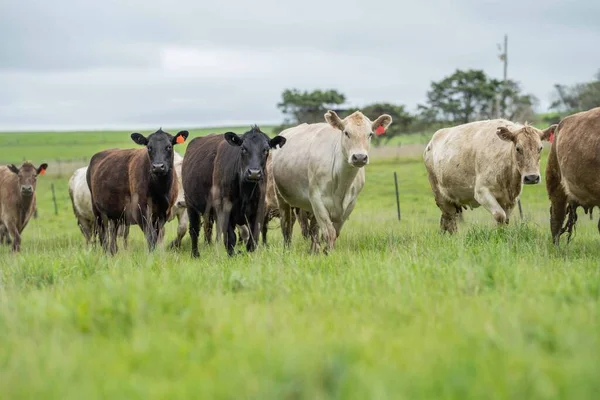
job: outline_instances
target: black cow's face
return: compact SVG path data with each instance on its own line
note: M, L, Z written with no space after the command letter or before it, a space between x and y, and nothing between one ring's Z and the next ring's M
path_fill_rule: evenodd
M131 138L136 143L147 147L148 154L150 161L151 168L150 173L157 176L163 176L168 174L173 167L173 146L185 142L189 134L189 131L181 131L174 136L160 129L146 138L141 133L132 133Z
M271 139L255 125L251 130L240 136L232 132L228 132L224 134L225 139L231 146L240 146L240 172L241 176L245 181L256 182L261 181L265 174L265 167L268 154L271 149L279 145L281 147L285 144L286 140L284 137L280 136Z
M36 187L37 176L45 174L45 172L48 166L46 163L42 164L37 168L32 164L28 162L26 162L19 168L12 164L8 165L9 170L16 174L18 177L19 186L20 190L22 196L33 196Z

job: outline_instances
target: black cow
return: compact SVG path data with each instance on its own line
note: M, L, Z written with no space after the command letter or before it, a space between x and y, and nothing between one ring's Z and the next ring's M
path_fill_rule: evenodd
M236 225L244 225L248 226L250 233L246 246L248 251L253 251L256 247L259 231L259 225L263 220L264 216L267 175L266 162L270 149L284 145L286 140L283 136L277 136L271 139L256 126L252 126L251 130L240 136L233 132L224 133L224 141L219 145L214 163L213 176L213 200L219 223L224 234L224 243L230 256L233 255L236 242L236 236L235 231Z

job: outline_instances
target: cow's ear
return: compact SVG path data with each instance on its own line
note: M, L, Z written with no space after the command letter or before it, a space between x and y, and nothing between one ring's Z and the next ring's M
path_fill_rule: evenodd
M557 124L554 124L543 130L541 136L540 134L540 139L543 140L547 141L550 139L551 135L555 133L555 131L558 126Z
M326 121L334 128L343 131L344 129L344 124L342 120L340 118L334 111L330 110L324 114L324 116Z
M8 167L8 169L12 172L16 174L20 173L19 172L19 170L14 164L10 164L6 166Z
M275 149L278 145L280 148L283 147L286 142L286 138L282 136L276 136L270 140L269 143L270 148Z
M515 135L506 127L498 127L497 130L497 134L499 138L505 141L514 141L515 137Z
M187 138L189 134L189 132L185 130L178 132L172 139L172 145L180 144L184 143Z
M388 114L384 114L380 116L372 123L372 131L376 131L378 128L383 127L384 130L388 130L386 129L391 125L392 121L392 117Z
M131 138L136 144L144 146L147 146L148 142L148 139L143 135L139 133L132 133L131 136Z
M224 135L225 140L231 145L234 146L241 146L243 142L243 139L235 133L233 132L226 132Z
M44 175L48 167L48 164L46 163L42 163L37 169L37 171L36 171L38 175Z

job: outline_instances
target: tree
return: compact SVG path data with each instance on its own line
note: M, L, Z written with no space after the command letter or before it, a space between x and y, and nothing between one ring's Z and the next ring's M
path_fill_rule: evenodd
M346 100L344 95L335 90L315 90L311 92L306 91L302 92L296 89L286 89L282 94L282 101L276 106L287 116L285 123L289 125L293 124L323 122L325 112L329 109L336 109L336 106L343 104Z
M470 70L466 71L456 70L453 74L439 81L431 83L431 90L427 92L427 106L420 105L419 108L430 118L457 123L466 123L482 116L489 116L493 110L494 98L497 91L498 82L489 80L485 73L481 70Z
M380 136L375 136L373 140L374 145L386 144L394 137L408 132L415 118L406 111L404 105L396 105L388 103L375 103L365 106L362 110L363 114L373 121L382 114L389 114L392 118L393 122L384 134Z
M550 108L557 111L563 115L591 109L600 106L600 69L596 75L594 81L583 83L578 83L570 86L558 84L554 85L556 92L555 99L551 104Z
M521 93L520 85L515 81L507 80L505 84L502 80L490 78L481 70L470 70L466 71L456 70L453 74L438 82L432 82L431 89L427 94L427 105L419 105L421 118L431 124L437 122L464 123L479 119L501 117L513 120L524 120L533 116L533 108L537 101L533 95Z

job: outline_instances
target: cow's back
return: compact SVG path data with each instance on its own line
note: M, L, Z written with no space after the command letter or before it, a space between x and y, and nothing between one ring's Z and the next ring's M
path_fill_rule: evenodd
M224 141L224 135L220 134L214 134L206 136L194 138L188 145L182 165L182 183L184 192L186 207L191 207L199 212L204 213L209 202L212 185L214 162L217 152L217 148L220 143Z
M89 221L93 221L94 217L91 200L91 195L86 178L88 167L83 167L76 170L69 181L69 193L71 197L74 209L77 216L80 216Z
M560 122L557 131L557 135L551 151L555 151L559 166L562 185L569 196L584 206L600 205L600 182L597 177L597 173L600 169L600 107L584 112L578 113L567 117Z
M496 119L469 123L449 128L444 128L437 131L428 144L424 153L424 159L428 172L436 183L441 194L449 200L457 204L474 205L474 192L475 184L478 179L491 180L497 180L498 172L503 171L512 163L512 159L507 156L511 150L512 143L504 141L497 136L497 128L504 125L510 129L518 129L519 125L503 119Z

